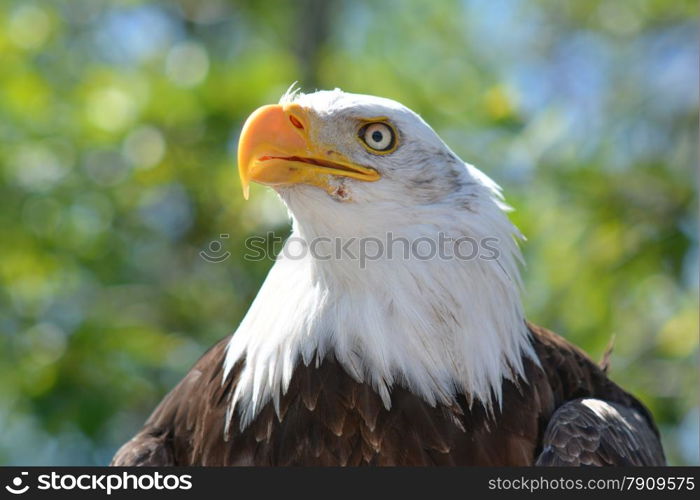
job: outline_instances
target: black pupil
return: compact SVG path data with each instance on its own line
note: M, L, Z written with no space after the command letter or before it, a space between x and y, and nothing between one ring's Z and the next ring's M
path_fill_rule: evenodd
M377 142L378 143L382 141L383 137L383 136L382 132L377 130L373 132L371 138L372 136L373 141Z

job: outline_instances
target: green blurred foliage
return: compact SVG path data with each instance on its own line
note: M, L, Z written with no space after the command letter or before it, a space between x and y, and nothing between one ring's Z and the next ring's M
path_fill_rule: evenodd
M615 335L611 376L649 405L658 420L671 463L698 463L698 259L696 206L697 92L697 2L654 0L606 1L510 0L273 2L206 0L139 2L14 0L0 3L0 427L0 464L102 464L138 428L155 405L209 345L234 330L272 263L243 261L243 239L273 229L283 236L288 231L285 213L272 193L255 186L251 202L243 203L234 166L235 143L242 121L256 106L275 101L294 80L305 90L336 87L398 99L424 116L459 155L502 183L516 222L526 235L525 303L530 319L559 332L598 358ZM198 254L218 239L232 255L221 265L204 261Z

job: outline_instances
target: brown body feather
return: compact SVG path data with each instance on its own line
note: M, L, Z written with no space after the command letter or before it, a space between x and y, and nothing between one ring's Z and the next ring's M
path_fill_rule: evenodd
M527 358L525 362L525 379L515 383L504 379L502 406L489 414L481 403L470 404L462 394L454 405L432 407L400 385L393 388L391 410L386 410L376 392L367 384L355 382L333 359L324 359L318 367L298 364L286 394L280 399L279 418L272 403L267 404L248 427L241 431L237 415L232 414L227 436L225 430L228 408L240 367L222 384L223 364L228 337L209 350L159 405L140 432L117 452L112 465L200 465L211 466L244 465L487 465L659 465L665 462L657 431L648 411L642 404L607 378L606 374L579 349L549 331L530 324L533 345L542 367ZM580 398L594 398L605 411L593 412Z

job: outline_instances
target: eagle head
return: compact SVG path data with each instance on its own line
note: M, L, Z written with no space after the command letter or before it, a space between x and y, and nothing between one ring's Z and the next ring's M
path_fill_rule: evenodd
M282 97L279 104L263 106L254 112L245 123L239 140L238 165L245 198L251 181L274 187L295 216L303 222L327 214L340 223L348 224L353 218L371 225L373 220L385 220L396 226L401 219L413 221L435 216L419 209L439 205L458 213L471 208L483 198L498 198L498 187L479 171L461 161L419 115L396 101L373 96L346 93L338 89L304 94L290 91Z

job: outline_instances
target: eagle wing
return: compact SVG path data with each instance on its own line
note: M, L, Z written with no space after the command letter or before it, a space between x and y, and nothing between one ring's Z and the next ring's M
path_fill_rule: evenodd
M209 452L216 451L221 455L227 444L221 438L224 434L225 413L228 406L226 397L231 391L231 378L222 384L221 377L223 366L224 353L230 336L223 339L204 354L178 385L174 387L153 412L140 432L118 450L111 462L111 466L171 466L192 464L192 454L202 454L202 448ZM184 438L175 434L176 429L183 431L188 439L197 444L190 449L176 444ZM183 449L188 449L189 453L183 455Z
M141 432L122 446L114 456L110 465L119 467L126 466L172 466L176 465L173 454L172 448L169 444L167 439L163 434L159 435L157 433Z
M543 441L543 450L536 461L536 465L545 466L643 466L665 465L665 458L659 439L644 417L633 408L616 403L592 398L572 400L556 410L546 428Z

